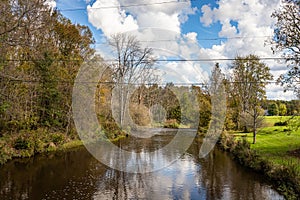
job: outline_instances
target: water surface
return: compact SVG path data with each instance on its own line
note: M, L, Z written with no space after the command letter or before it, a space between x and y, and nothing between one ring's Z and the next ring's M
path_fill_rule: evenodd
M156 172L141 174L127 173L118 171L110 168L102 164L98 161L83 147L72 151L46 155L42 155L28 159L14 160L0 167L0 199L111 199L220 199L240 200L249 199L255 199L259 200L268 199L283 199L260 175L242 167L233 161L227 154L216 149L205 158L201 160L198 156L201 145L201 141L195 140L187 152L178 160L171 165ZM141 139L127 138L118 142L124 150L137 152L145 151L143 152L153 151L165 145L173 138L172 134L161 135L156 135L147 139ZM159 155L161 159L169 160L167 153L166 155Z

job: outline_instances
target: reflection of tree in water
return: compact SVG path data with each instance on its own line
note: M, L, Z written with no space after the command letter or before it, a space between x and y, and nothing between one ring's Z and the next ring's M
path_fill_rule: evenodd
M101 198L119 199L144 198L146 198L145 193L145 192L149 187L145 184L147 184L146 179L143 174L133 174L115 170L110 169L106 172L105 177L101 178L101 182L100 179L98 183L98 188L102 190L101 192L96 195L96 198L102 199ZM104 188L105 191L103 191Z
M266 190L267 187L263 182L261 175L255 173L248 169L245 169L241 166L233 162L229 156L224 155L224 153L216 149L209 154L208 154L206 158L200 160L201 164L203 170L199 171L201 174L201 181L206 189L208 187L207 194L207 199L272 199L272 193L267 193Z
M0 199L41 199L45 198L54 199L71 199L75 197L79 199L83 197L91 198L98 188L94 187L97 181L97 177L105 172L106 168L105 166L101 165L86 151L82 150L65 152L60 155L51 154L28 159L14 160L8 163L0 168Z

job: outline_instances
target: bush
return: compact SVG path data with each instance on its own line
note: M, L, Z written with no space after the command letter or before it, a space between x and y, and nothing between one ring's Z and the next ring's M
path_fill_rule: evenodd
M176 119L171 119L167 120L164 124L164 128L177 128L175 129L179 128L179 125Z
M14 148L17 150L25 150L29 149L33 146L30 141L29 139L26 139L22 137L19 137L19 139L18 137L14 143Z
M149 110L146 106L138 104L136 104L132 103L130 106L130 115L134 123L140 126L146 126L150 124L151 122L149 114Z
M59 133L55 133L51 134L50 138L52 142L56 145L63 144L65 140L65 136L63 134Z
M12 158L12 149L7 146L8 145L2 144L0 142L0 165L3 164Z
M288 124L288 122L286 121L283 122L279 121L281 122L277 122L273 125L276 126L287 126Z

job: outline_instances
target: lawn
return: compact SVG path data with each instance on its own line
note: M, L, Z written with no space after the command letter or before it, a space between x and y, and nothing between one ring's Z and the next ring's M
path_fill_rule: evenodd
M252 133L247 134L247 139L251 144L251 148L257 151L259 155L275 164L282 165L294 165L297 169L300 176L300 154L299 150L296 155L290 152L300 149L300 128L296 131L289 131L289 127L283 126L274 126L274 123L287 120L291 117L282 117L274 116L276 117L271 117L267 116L265 120L265 127L259 129L257 135L256 144L252 144Z

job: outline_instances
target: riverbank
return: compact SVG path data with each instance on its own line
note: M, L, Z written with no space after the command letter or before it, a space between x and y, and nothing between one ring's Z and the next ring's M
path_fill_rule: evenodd
M10 160L16 158L26 158L34 156L38 154L43 154L52 152L65 151L73 149L79 147L83 146L83 143L77 135L76 133L71 134L67 135L65 133L57 132L52 132L46 129L38 129L36 130L23 130L18 133L4 133L0 138L0 165L4 164ZM114 134L110 141L114 142L127 136L124 134Z
M66 135L66 134L58 132L51 132L46 129L38 129L36 130L22 130L17 133L4 133L0 139L0 164L3 164L10 160L14 158L22 158L31 157L37 154L39 154L56 151L63 151L69 149L75 148L84 145L75 134Z
M287 132L285 127L265 127L258 132L256 144L251 144L252 138L252 133L247 134L227 133L223 134L219 144L222 149L231 153L232 156L242 165L250 168L264 175L274 186L274 188L288 199L300 199L300 155L298 151L300 147L300 136L299 131L295 132Z

